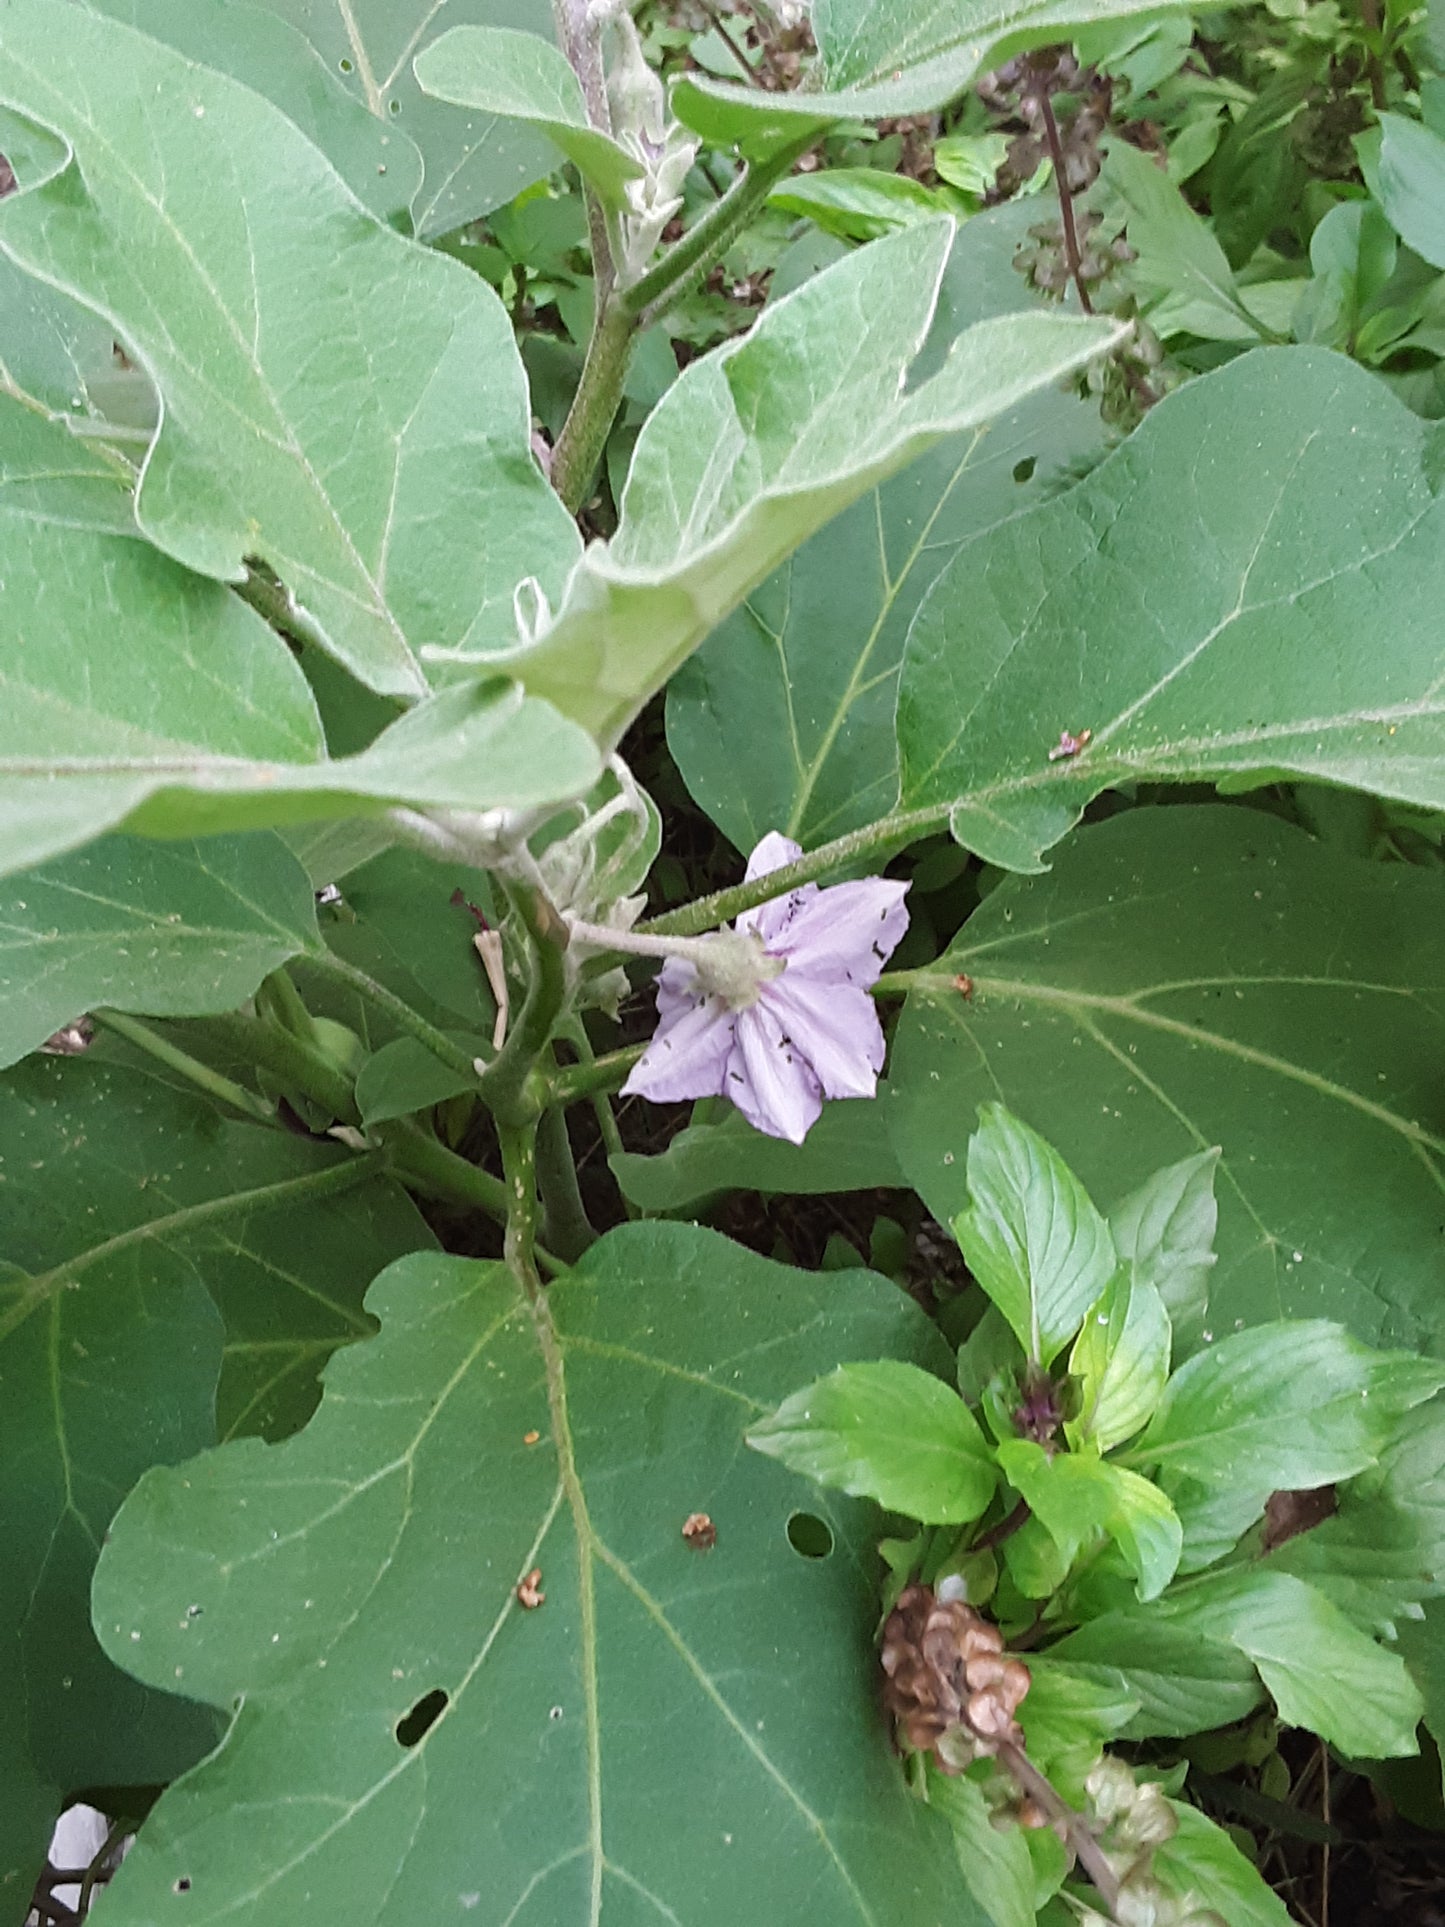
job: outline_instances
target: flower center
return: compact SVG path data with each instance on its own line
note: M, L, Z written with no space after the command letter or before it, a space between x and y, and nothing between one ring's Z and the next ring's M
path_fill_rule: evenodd
M755 933L724 930L703 940L689 955L697 973L699 986L706 996L718 998L729 1010L740 1011L752 1007L759 999L763 985L776 979L786 969L786 959L770 955Z

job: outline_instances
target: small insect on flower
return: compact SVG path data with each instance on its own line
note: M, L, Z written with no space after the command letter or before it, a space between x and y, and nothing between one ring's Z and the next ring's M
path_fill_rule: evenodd
M688 1545L697 1550L704 1551L712 1549L717 1544L717 1530L709 1515L703 1512L694 1512L687 1516L682 1528L682 1536Z
M1061 731L1059 741L1048 751L1048 761L1053 762L1070 759L1080 753L1092 741L1092 730L1086 728L1075 735L1066 729Z
M542 1569L533 1567L519 1583L516 1589L516 1596L520 1605L527 1610L532 1610L541 1606L545 1600L545 1594L541 1589Z

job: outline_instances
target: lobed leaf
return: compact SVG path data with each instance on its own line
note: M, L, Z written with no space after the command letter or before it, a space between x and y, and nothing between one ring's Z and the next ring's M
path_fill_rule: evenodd
M185 844L154 844L117 836L0 884L0 1066L14 1062L78 1015L104 1005L154 1016L188 1016L229 1011L248 998L263 977L300 951L319 943L311 886L303 871L275 836L259 835Z
M359 1299L369 1267L430 1237L411 1205L364 1162L285 1134L222 1122L203 1104L133 1071L80 1059L36 1058L0 1078L0 1172L6 1207L0 1299L0 1511L7 1524L6 1558L0 1562L0 1648L7 1656L8 1737L0 1751L0 1809L40 1804L35 1787L142 1786L173 1777L215 1742L217 1723L204 1708L143 1689L106 1659L90 1631L89 1588L97 1554L118 1505L145 1468L186 1458L216 1438L218 1396L223 1427L277 1432L300 1423L316 1400L315 1370L331 1350L371 1329ZM6 1841L4 1875L20 1880L23 1853ZM39 1866L32 1860L22 1887L27 1895Z
M102 314L160 391L164 413L142 470L134 511L145 536L191 569L232 582L257 555L287 584L348 670L375 690L413 699L426 691L420 650L503 647L515 638L514 588L529 575L554 595L576 550L576 530L531 457L526 386L507 315L489 287L457 263L409 243L364 213L317 149L269 101L129 28L61 0L13 0L0 19L0 101L48 132L11 156L21 188L0 206L0 248L16 264Z
M1445 518L1434 427L1409 414L1367 371L1316 348L1294 348L1253 352L1169 395L1119 450L1075 490L965 544L935 583L911 628L897 711L905 807L948 806L955 836L993 863L1031 872L1099 791L1129 780L1292 774L1437 807L1445 802L1445 714L1433 607L1445 594ZM1378 647L1360 649L1361 633L1378 636ZM1083 746L1068 754L1061 731Z
M969 1141L967 1160L968 1207L953 1223L964 1257L982 1289L1002 1312L1029 1358L1046 1367L1077 1331L1086 1311L1102 1295L1114 1274L1118 1261L1108 1229L1086 1192L1059 1155L1035 1132L997 1104L980 1109L981 1127Z
M272 1922L326 1885L328 1907L360 1926L465 1910L480 1920L634 1918L639 1906L701 1926L774 1915L894 1925L924 1917L982 1927L960 1887L949 1829L906 1791L876 1707L871 1649L876 1616L872 1510L811 1493L780 1466L742 1448L743 1433L790 1388L848 1353L939 1362L937 1334L893 1286L861 1272L820 1278L776 1266L693 1226L652 1224L614 1230L531 1306L502 1266L422 1255L390 1268L368 1296L382 1333L332 1364L320 1413L303 1434L275 1449L243 1442L144 1481L115 1526L96 1585L96 1621L109 1647L150 1677L239 1711L218 1754L165 1794L105 1901L118 1927L154 1920L182 1880L196 1921ZM788 1521L802 1502L831 1556L802 1558L789 1542ZM688 1543L681 1528L695 1511L708 1512L718 1535L711 1551ZM537 1567L542 1604L524 1610L515 1589Z
M748 852L768 830L779 829L808 846L871 822L894 806L898 797L897 680L908 628L928 587L960 546L981 530L1041 500L1099 447L1101 430L1096 407L1055 385L1037 391L984 427L950 436L831 520L724 620L667 685L666 722L669 748L692 795L738 848ZM940 358L960 331L980 321L1037 306L1012 260L1037 212L1028 200L982 212L959 226L943 272L938 303L920 366Z
M997 1099L1037 1121L1093 1194L1107 1200L1121 1175L1218 1146L1218 1263L1209 1276L1208 1330L1217 1333L1282 1317L1333 1318L1365 1341L1439 1349L1439 1198L1445 1142L1437 1131L1445 913L1435 878L1418 870L1353 860L1250 808L1184 806L1129 812L1074 836L1047 878L1007 881L988 897L932 973L917 977L894 1038L888 1097L898 1159L935 1216L945 1223L967 1203L963 1166L976 1105ZM959 995L957 973L973 979L973 999Z
M909 379L931 324L954 227L946 219L901 231L847 256L768 309L747 336L691 364L652 412L636 444L614 539L586 550L553 625L505 666L526 685L609 744L718 623L816 528L946 435L977 427L1106 350L1120 335L1114 324L1040 313L981 323L959 335L940 369L910 387Z
M996 1472L980 1426L959 1395L939 1378L906 1363L882 1360L845 1365L792 1395L747 1434L748 1445L820 1484L866 1498L923 1523L967 1523L982 1516L997 1484Z

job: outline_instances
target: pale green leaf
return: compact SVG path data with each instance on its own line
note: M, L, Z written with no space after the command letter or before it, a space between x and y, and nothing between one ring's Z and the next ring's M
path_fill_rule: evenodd
M1421 122L1395 113L1378 113L1379 135L1361 137L1360 152L1367 182L1394 227L1408 246L1436 268L1445 268L1445 136Z
M969 1207L953 1221L961 1249L979 1284L1002 1312L1030 1358L1047 1367L1077 1330L1087 1309L1101 1296L1113 1275L1118 1261L1108 1227L1065 1162L1041 1136L997 1104L981 1108L981 1126L969 1141L966 1166Z
M1140 1701L1114 1682L1052 1661L1045 1655L1031 1655L1028 1662L1031 1675L1030 1690L1017 1711L1030 1759L1057 1784L1062 1776L1077 1783L1095 1763L1105 1743L1114 1738L1140 1712Z
M1172 1331L1174 1360L1177 1364L1197 1349L1202 1340L1210 1274L1215 1263L1214 1242L1218 1219L1213 1181L1221 1152L1215 1147L1158 1171L1110 1213L1110 1227L1117 1248L1136 1284L1154 1288L1162 1299Z
M987 1444L975 1418L955 1391L936 1376L904 1363L883 1361L845 1365L785 1400L774 1413L748 1430L748 1444L820 1484L866 1498L925 1523L967 1523L982 1515L998 1482Z
M1135 257L1124 270L1154 331L1164 339L1183 332L1217 340L1257 342L1265 332L1244 305L1225 254L1207 223L1189 206L1178 188L1152 157L1116 137L1110 144L1103 175L1105 187L1121 201L1126 212L1125 234Z
M1403 1353L1373 1352L1339 1326L1320 1320L1262 1324L1224 1337L1194 1356L1172 1377L1151 1423L1125 1456L1135 1463L1161 1466L1215 1490L1253 1488L1263 1497L1275 1490L1315 1488L1355 1475L1376 1461L1400 1414L1430 1397L1445 1381L1445 1365Z
M516 29L551 37L554 13L547 0L445 0L445 14L435 0L257 0L305 32L330 67L381 123L407 135L422 153L426 175L412 210L417 232L425 239L445 233L506 203L556 166L549 142L492 114L463 110L428 97L417 84L411 64L442 16L448 28L463 24Z
M716 143L740 143L746 153L765 153L810 127L832 122L932 113L963 93L980 71L1027 47L1067 38L1073 25L1161 12L1158 0L921 0L818 0L811 12L820 50L819 86L785 94L759 95L737 85L691 75L674 86L674 108L687 123Z
M0 1640L20 1656L4 1696L25 1708L28 1755L44 1778L62 1787L146 1784L171 1777L210 1747L217 1727L207 1710L146 1692L104 1658L90 1630L89 1589L96 1556L117 1505L147 1466L186 1458L216 1437L218 1372L223 1424L275 1430L299 1423L316 1398L315 1372L336 1345L372 1329L359 1303L367 1267L429 1239L413 1208L364 1162L282 1132L221 1122L203 1103L117 1065L39 1057L0 1078L0 1172L5 1203L0 1328L0 1512L6 1520L6 1558L0 1562Z
M719 626L667 686L668 745L693 796L739 849L747 852L770 829L782 829L807 847L870 822L894 806L898 795L897 678L909 625L926 590L958 547L979 531L1032 505L1061 483L1073 464L1096 454L1102 433L1096 406L1053 385L1030 396L986 427L950 437L829 522ZM1036 212L1020 201L976 216L960 227L949 255L923 363L942 357L957 332L983 319L1027 310L1033 299L1012 261Z
M1182 1901L1189 1897L1196 1908L1212 1910L1234 1927L1291 1927L1293 1916L1225 1829L1185 1801L1169 1800L1178 1827L1171 1837L1154 1848L1151 1869L1167 1890Z
M0 1064L10 1064L80 1014L102 1005L158 1016L188 1016L231 1010L247 998L264 976L301 950L319 941L308 878L277 838L261 835L196 843L149 843L114 837L0 884Z
M1097 792L1128 780L1245 775L1270 768L1439 807L1445 800L1445 719L1435 607L1445 596L1445 514L1433 427L1408 414L1367 371L1313 348L1253 352L1167 396L1120 449L1075 490L966 544L934 585L909 634L897 712L905 805L948 806L958 839L1004 867L1033 871ZM1063 732L1084 746L1070 756Z
M1086 1453L1060 1452L1052 1456L1033 1440L1018 1438L1004 1441L996 1450L1002 1471L1059 1548L1067 1565L1071 1565L1084 1547L1101 1534L1116 1541L1130 1571L1135 1575L1140 1600L1156 1599L1175 1574L1182 1540L1179 1522L1166 1496L1156 1485L1114 1463Z
M1151 1610L1148 1614L1113 1612L1089 1621L1039 1657L1040 1667L1064 1666L1068 1672L1138 1702L1139 1709L1120 1730L1128 1737L1182 1736L1239 1721L1258 1705L1261 1694L1252 1664L1224 1640L1177 1628Z
M347 89L338 67L327 64L306 36L263 0L254 5L245 0L81 0L90 11L118 19L165 43L195 62L227 74L270 99L325 154L359 200L384 220L409 223L411 206L422 185L422 159L415 146L399 128L370 113Z
M993 1927L1033 1927L1036 1920L1033 1864L1023 1830L1013 1824L995 1828L983 1793L970 1778L947 1776L930 1767L927 1780L929 1804L946 1818L955 1835L960 1875Z
M530 455L527 391L509 320L492 290L458 263L409 243L364 213L322 156L269 101L124 26L58 0L13 0L0 19L0 99L61 139L11 156L21 187L0 205L0 247L13 261L103 314L160 392L166 409L142 471L135 511L146 536L193 570L233 581L255 555L272 565L349 670L378 691L416 698L426 687L418 650L504 648L517 634L513 590L529 575L554 597L578 548L575 528Z
M1157 1288L1139 1277L1131 1278L1127 1266L1120 1268L1107 1291L1084 1322L1070 1356L1070 1373L1081 1381L1083 1405L1071 1435L1091 1442L1099 1452L1106 1453L1141 1429L1154 1412L1168 1379L1171 1347L1170 1319Z
M688 1126L671 1140L664 1152L650 1157L624 1151L608 1160L625 1196L645 1211L661 1213L687 1209L722 1191L739 1190L802 1195L907 1187L892 1149L883 1112L876 1099L829 1103L801 1146L759 1133L735 1110L719 1122Z
M935 970L916 980L893 1041L888 1100L898 1158L935 1217L946 1223L966 1204L965 1161L970 1124L979 1103L999 1099L1040 1125L1094 1195L1107 1203L1159 1163L1220 1145L1218 1247L1206 1329L1216 1334L1282 1317L1334 1318L1366 1341L1440 1349L1439 1232L1445 1141L1432 1129L1445 1036L1445 904L1433 873L1354 860L1253 809L1217 805L1131 811L1072 837L1049 877L1006 881L984 901ZM958 994L957 973L973 978L973 999Z
M1421 1601L1445 1591L1445 1402L1437 1400L1412 1412L1401 1422L1374 1467L1340 1487L1336 1511L1313 1528L1289 1539L1269 1555L1270 1566L1306 1580L1364 1629L1390 1638L1421 1611Z
M1437 1599L1427 1604L1423 1622L1402 1626L1400 1634L1401 1650L1425 1703L1424 1722L1445 1760L1445 1696L1445 1608Z
M1346 1754L1372 1758L1415 1754L1418 1749L1415 1730L1423 1709L1420 1696L1398 1653L1381 1646L1357 1628L1315 1588L1288 1574L1254 1570L1195 1581L1158 1607L1176 1627L1203 1638L1229 1641L1254 1663L1284 1722L1315 1732Z
M811 220L826 233L857 241L870 241L897 229L918 224L949 210L941 197L910 177L873 168L839 168L788 177L768 194L769 205Z
M580 81L561 51L534 33L477 26L456 26L426 47L413 63L416 79L425 95L537 128L571 161L611 207L625 208L627 183L645 174L644 164L611 137L590 124Z
M748 336L692 363L650 415L635 448L616 537L588 548L552 627L506 667L608 744L715 626L816 528L943 437L981 424L1105 350L1119 332L1109 323L1037 313L981 323L958 336L941 368L909 389L906 382L929 331L954 228L944 220L900 231L847 256L768 309Z
M355 1923L439 1917L484 1903L481 1919L671 1916L697 1927L776 1917L901 1927L920 1918L982 1927L961 1889L949 1828L906 1790L877 1707L870 1654L877 1617L873 1509L819 1494L742 1443L743 1432L790 1389L847 1353L935 1360L937 1335L894 1287L863 1272L821 1278L785 1270L693 1226L639 1225L614 1231L530 1306L501 1266L426 1255L390 1268L368 1294L382 1333L334 1362L318 1417L280 1448L242 1442L144 1482L115 1526L96 1582L96 1621L109 1645L148 1676L239 1712L222 1751L164 1795L104 1902L116 1927L150 1927L185 1878L195 1919L245 1926L292 1916L325 1886L328 1911ZM796 1512L811 1511L830 1556L800 1557L787 1533ZM717 1528L711 1551L687 1543L681 1528L700 1509ZM445 1708L420 1738L401 1723L445 1694ZM523 1611L514 1589L536 1567L544 1603Z

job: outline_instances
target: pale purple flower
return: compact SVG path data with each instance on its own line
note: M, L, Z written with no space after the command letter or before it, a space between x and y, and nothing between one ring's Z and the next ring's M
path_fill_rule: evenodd
M800 1144L819 1115L823 1099L872 1097L884 1058L884 1038L870 990L907 928L906 884L872 877L823 888L810 882L738 918L733 930L753 940L743 954L743 968L719 969L730 987L725 990L690 958L668 957L657 979L658 1030L622 1090L661 1102L725 1095L759 1131ZM750 882L799 857L800 846L772 832L755 847L745 873ZM737 957L742 948L727 936L716 939L720 957Z

